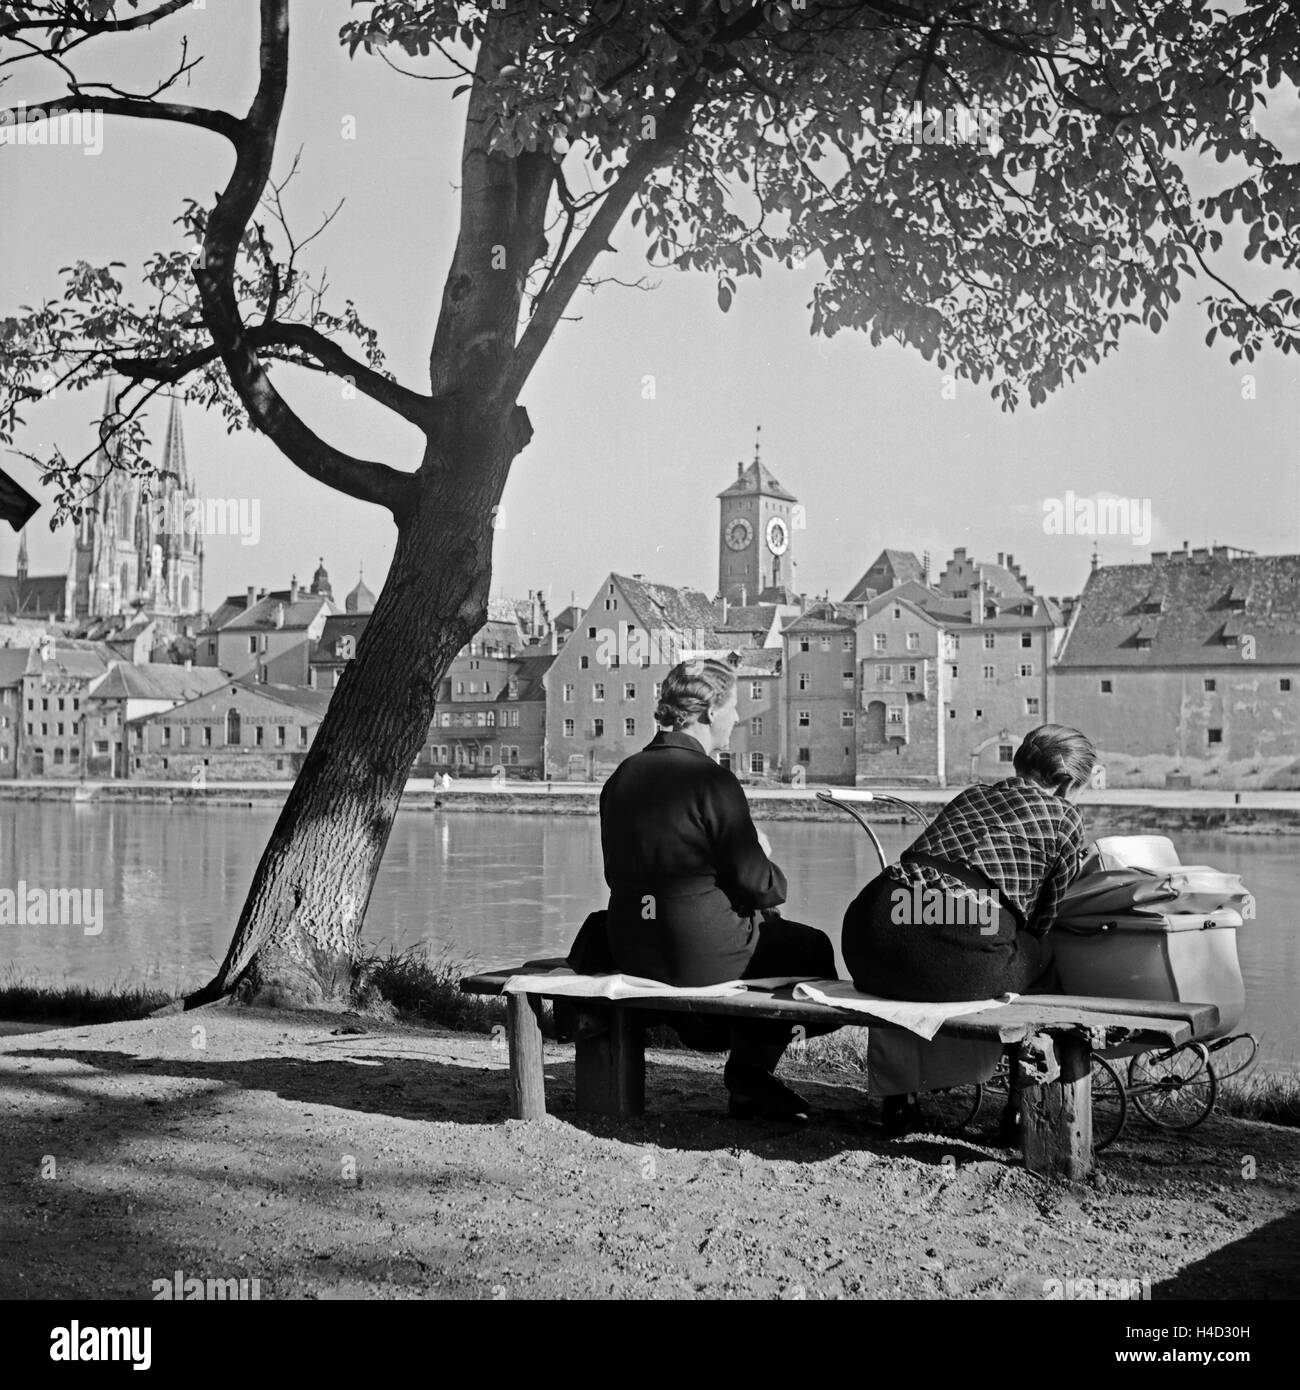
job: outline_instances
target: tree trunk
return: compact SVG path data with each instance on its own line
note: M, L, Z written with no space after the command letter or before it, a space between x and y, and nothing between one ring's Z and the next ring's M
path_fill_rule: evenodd
M259 864L227 956L216 978L185 1001L191 1009L234 991L240 999L297 1007L348 1003L361 924L412 762L427 737L440 683L453 658L485 622L491 576L493 513L521 440L499 440L454 463L430 456L421 472L420 500L401 524L390 572L368 621L354 660L347 666Z

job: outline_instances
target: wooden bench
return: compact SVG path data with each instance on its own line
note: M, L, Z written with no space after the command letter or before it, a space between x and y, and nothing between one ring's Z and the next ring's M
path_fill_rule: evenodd
M1078 1181L1092 1170L1091 1064L1093 1051L1129 1045L1164 1049L1203 1035L1217 1026L1220 1014L1214 1004L1175 1003L1044 994L1024 996L1008 1005L946 1021L942 1035L1016 1045L1022 1092L1021 1110L1024 1160L1028 1170L1042 1176ZM776 990L754 989L742 995L705 998L652 997L617 1000L565 997L576 1008L575 1101L578 1111L613 1116L637 1116L645 1111L645 1028L650 1016L682 1012L711 1018L780 1020L793 1027L835 1021L849 1027L898 1028L863 1012L794 1000L790 986ZM537 973L537 989L506 995L512 1116L527 1120L546 1114L543 1039L539 1025L539 1001L548 997L546 972L563 961L476 974L461 981L463 992L497 996L511 977Z

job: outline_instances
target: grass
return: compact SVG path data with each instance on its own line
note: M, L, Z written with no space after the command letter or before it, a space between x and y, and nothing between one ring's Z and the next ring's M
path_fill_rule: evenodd
M1236 1118L1253 1120L1300 1128L1300 1072L1270 1072L1254 1071L1244 1076L1227 1079L1220 1088L1216 1104L1216 1113Z
M172 1002L177 996L167 990L117 982L106 985L81 986L43 982L39 976L23 976L10 968L0 979L0 1019L18 1022L60 1022L92 1024L141 1019Z
M475 961L443 952L435 956L427 944L419 944L400 951L390 946L385 953L370 951L358 960L354 999L359 1011L382 1011L386 1004L394 1015L406 1021L470 1032L490 1033L494 1025L505 1022L505 1001L499 997L470 995L460 991L459 980L475 970Z

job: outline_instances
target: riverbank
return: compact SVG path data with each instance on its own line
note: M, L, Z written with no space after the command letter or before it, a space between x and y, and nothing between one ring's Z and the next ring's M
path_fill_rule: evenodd
M1300 792L1127 789L1085 792L1079 800L1090 830L1099 833L1223 831L1250 834L1300 834ZM278 808L284 802L292 782L213 782L204 787L157 781L86 783L48 780L0 781L0 800L62 802L81 805L152 804ZM446 788L429 779L408 782L402 801L402 811L450 814L477 812L553 816L594 816L598 813L599 784L508 781L500 786L483 779L465 780ZM756 821L840 821L845 814L819 801L812 786L805 789L748 787L747 794ZM924 808L936 809L957 794L959 788L902 788L898 794ZM895 807L859 806L871 821L884 824L912 819Z
M1293 1298L1300 1294L1295 1251L1300 1225L1300 1132L1214 1116L1191 1134L1168 1136L1136 1124L1107 1152L1087 1185L1048 1187L985 1138L884 1137L861 1090L842 1075L791 1076L816 1106L812 1123L799 1129L734 1121L726 1115L720 1060L683 1052L650 1054L646 1116L623 1121L574 1113L572 1048L547 1046L549 1117L537 1123L505 1122L510 1087L505 1052L488 1037L433 1032L337 1015L209 1007L197 1013L0 1039L7 1116L0 1134L0 1198L11 1234L0 1270L0 1298L148 1299L180 1278L256 1280L259 1298L1033 1298L1057 1297L1066 1280L1133 1280L1157 1299Z

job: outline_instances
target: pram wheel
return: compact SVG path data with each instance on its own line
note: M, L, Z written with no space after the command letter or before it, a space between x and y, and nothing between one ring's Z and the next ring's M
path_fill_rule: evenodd
M1129 1068L1129 1093L1142 1116L1156 1127L1173 1130L1188 1130L1199 1124L1212 1112L1217 1096L1217 1080L1204 1046L1199 1043L1186 1043L1172 1049L1143 1053L1132 1057Z
M1110 1145L1119 1135L1125 1122L1127 1111L1127 1097L1123 1080L1110 1062L1098 1055L1092 1058L1091 1081L1092 1125L1094 1151L1101 1151Z
M955 1137L965 1132L971 1126L981 1107L985 1087L979 1083L918 1094L918 1104L924 1128L948 1137Z

